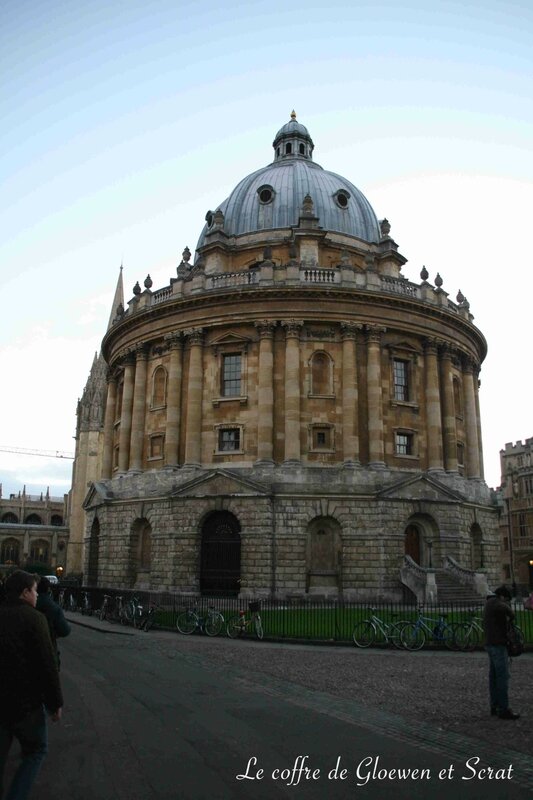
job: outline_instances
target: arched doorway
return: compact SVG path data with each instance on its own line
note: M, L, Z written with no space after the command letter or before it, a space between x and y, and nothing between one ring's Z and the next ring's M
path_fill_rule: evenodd
M327 517L318 517L311 521L308 530L307 553L307 567L306 592L338 592L340 587L341 564L342 552L341 530L338 523L335 519Z
M200 591L202 595L218 595L235 596L239 593L240 583L241 548L240 525L236 517L229 512L219 511L211 514L205 521L202 528L200 563Z
M416 564L421 564L421 551L420 532L417 526L409 524L405 531L405 555L410 556Z

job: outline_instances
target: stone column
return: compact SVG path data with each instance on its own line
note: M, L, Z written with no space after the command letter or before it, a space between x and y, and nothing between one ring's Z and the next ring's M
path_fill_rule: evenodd
M368 413L369 459L369 466L384 467L384 441L382 393L381 356L381 335L387 329L377 326L367 326L367 379Z
M201 466L201 435L202 413L203 375L203 328L185 330L190 350L189 366L187 380L187 423L185 445L185 466Z
M443 471L442 425L437 350L437 341L433 339L426 339L424 343L425 357L425 389L426 411L427 451L428 471Z
M133 406L131 439L130 448L130 462L129 469L133 472L141 472L143 468L143 449L145 430L146 402L146 390L147 368L148 353L146 345L140 343L136 349L136 361Z
M129 355L125 363L121 414L119 436L119 450L118 467L119 473L123 474L127 472L129 467L130 449L134 384L135 364L133 356Z
M111 478L113 469L113 455L115 411L117 388L117 380L115 375L108 375L107 395L104 425L103 464L102 465L102 478L107 479Z
M358 393L357 368L356 346L357 342L357 331L363 326L345 322L341 322L343 356L342 365L342 435L344 467L359 465Z
M478 445L479 451L479 455L480 477L484 479L484 467L483 448L482 435L481 420L479 396L480 381L479 380L479 372L477 369L474 373L474 386L475 400L477 424Z
M274 422L273 367L274 363L273 354L273 339L276 322L266 320L255 324L259 337L258 390L258 427L257 464L273 464L273 428Z
M303 322L298 320L290 320L282 322L286 334L285 371L285 455L284 462L299 463L301 454L300 449L300 353L299 338Z
M465 358L463 362L463 384L466 440L466 476L469 478L480 478L480 458L478 436L478 430L476 408L476 402L474 386L474 361L470 358Z
M167 467L176 467L179 463L179 450L181 407L183 344L181 333L173 333L165 337L170 347L170 359L167 394L167 408L165 442L165 461Z
M458 470L455 413L453 387L452 358L452 351L450 345L444 345L440 352L441 356L440 365L442 393L442 414L444 449L444 463L447 472L452 472L456 473Z

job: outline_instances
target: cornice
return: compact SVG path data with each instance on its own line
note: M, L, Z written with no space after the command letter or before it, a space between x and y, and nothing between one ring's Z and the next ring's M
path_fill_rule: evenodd
M107 361L113 342L119 340L141 324L176 316L182 318L191 310L202 312L202 316L184 323L187 328L206 324L203 318L212 307L223 311L224 306L240 303L252 306L245 313L246 320L238 320L253 323L264 318L266 304L279 300L310 301L310 320L314 317L319 306L324 321L324 311L330 313L327 305L333 301L336 305L340 301L355 304L363 304L366 312L353 323L371 324L369 317L380 317L368 309L388 308L402 313L407 323L412 322L413 317L429 321L434 320L456 329L473 341L480 354L480 363L484 360L487 350L486 339L480 330L469 321L450 310L401 295L331 285L323 286L261 286L221 289L214 292L204 292L184 297L178 296L125 317L106 333L102 342L102 351ZM326 319L330 322L346 322L346 309L337 312L332 315ZM277 307L275 315L279 320L284 316ZM418 331L416 335L425 335ZM410 330L408 325L403 328Z

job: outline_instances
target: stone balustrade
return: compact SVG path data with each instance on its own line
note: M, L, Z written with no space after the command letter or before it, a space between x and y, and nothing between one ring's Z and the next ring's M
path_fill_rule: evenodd
M299 285L314 286L330 286L358 292L367 291L398 295L428 305L439 306L470 321L474 320L467 303L457 304L451 301L446 292L424 281L419 285L411 282L405 278L386 275L380 275L373 271L355 273L352 268L324 268L303 263L273 266L272 262L264 262L257 268L237 271L206 274L203 267L190 269L190 273L178 274L178 278L171 281L171 285L152 292L148 289L131 300L126 314L132 313L182 297L200 293L216 292L232 289L242 291L255 290L259 287L274 286L278 287Z

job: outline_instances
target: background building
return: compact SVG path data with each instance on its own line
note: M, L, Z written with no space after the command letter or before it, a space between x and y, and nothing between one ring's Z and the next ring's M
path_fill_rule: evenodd
M10 494L8 498L2 497L2 488L0 483L0 569L15 566L26 568L51 567L55 574L56 567L65 567L69 534L69 530L66 524L67 512L67 494L62 498L51 498L48 491L37 496L26 494L25 488L17 494Z
M188 247L169 285L153 292L150 276L136 285L125 309L120 275L109 327L80 404L72 497L70 569L83 565L86 579L100 584L174 589L186 592L297 595L330 594L358 598L399 598L407 586L421 598L444 598L451 587L456 600L459 582L478 593L499 576L498 516L483 477L478 375L487 346L460 291L452 302L438 274L431 284L424 268L417 284L402 276L403 258L385 220L379 222L367 199L350 181L315 164L311 136L294 114L274 138L274 162L242 179L227 199L207 214L193 261ZM85 525L80 511L84 496Z
M501 493L503 505L500 521L500 531L501 535L503 580L513 582L516 586L519 594L526 594L533 589L533 438L528 438L525 442L507 443L504 450L500 450L501 472L502 476Z

